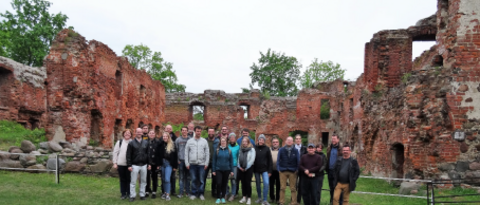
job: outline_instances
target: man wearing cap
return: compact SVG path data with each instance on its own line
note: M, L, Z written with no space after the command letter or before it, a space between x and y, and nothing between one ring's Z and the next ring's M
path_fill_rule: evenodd
M318 192L318 182L319 178L318 173L324 162L320 155L315 154L315 144L310 143L307 148L307 154L302 155L300 161L299 170L299 174L301 178L302 182L302 195L305 205L317 205L321 202L318 201L319 197L317 196Z

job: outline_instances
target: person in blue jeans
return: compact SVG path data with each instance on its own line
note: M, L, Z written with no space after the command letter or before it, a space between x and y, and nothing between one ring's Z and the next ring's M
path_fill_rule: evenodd
M205 171L208 167L209 161L209 148L206 139L201 137L202 128L200 126L196 126L194 130L195 132L195 137L188 140L185 149L185 160L186 168L190 171L191 181L191 188L190 199L193 200L198 196L202 201L205 200L204 195L204 186L205 182L204 179Z
M220 138L220 144L214 152L212 166L212 173L213 177L216 177L217 187L217 196L216 205L221 203L225 204L226 202L225 200L228 181L229 176L233 176L234 172L233 161L232 154L228 147L226 138Z
M187 141L191 138L188 134L188 128L186 127L182 127L181 129L181 133L182 135L176 139L175 143L175 147L177 151L178 156L179 172L179 187L180 187L178 198L182 198L184 194L186 194L190 193L190 174L185 165L185 148Z
M177 167L178 167L177 158L177 152L175 148L175 146L168 132L164 132L163 135L163 141L160 146L159 150L161 153L160 157L163 162L162 169L162 177L164 181L162 185L164 189L165 193L162 195L162 199L164 199L168 201L172 199L170 198L171 186L171 177L172 171L176 171Z
M228 201L232 202L237 194L238 196L238 191L239 187L237 181L236 182L238 168L236 170L238 159L238 157L240 146L236 141L236 134L232 132L232 133L229 134L229 142L228 146L232 154L234 170L234 176L232 177L230 177L231 187L231 193L229 193L229 188L227 185L227 194L230 194Z
M267 200L267 196L269 188L269 178L272 172L272 157L270 148L265 145L266 138L262 133L258 138L258 142L255 148L256 157L254 164L254 171L256 183L256 186L258 198L254 203L260 203L263 205L269 205ZM263 180L263 199L262 196L262 190L261 183Z

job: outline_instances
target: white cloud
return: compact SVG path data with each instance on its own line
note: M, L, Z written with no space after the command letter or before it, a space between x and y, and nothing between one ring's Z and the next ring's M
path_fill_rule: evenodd
M364 46L377 31L388 29L407 28L423 18L427 17L436 12L436 0L421 0L390 1L380 0L308 1L194 1L141 1L85 0L81 1L55 0L50 10L55 13L62 12L69 17L67 24L75 27L77 31L89 40L93 39L105 43L119 55L126 44L145 44L155 51L161 51L164 59L173 63L180 81L187 86L187 92L201 93L206 89L221 89L231 93L241 92L241 87L247 87L250 82L250 67L259 57L259 51L265 52L269 48L297 57L305 68L314 58L325 61L330 60L339 63L348 70L346 79L356 79L363 71L364 59ZM432 43L414 47L414 58L432 45ZM1 1L0 8L11 9L8 1Z

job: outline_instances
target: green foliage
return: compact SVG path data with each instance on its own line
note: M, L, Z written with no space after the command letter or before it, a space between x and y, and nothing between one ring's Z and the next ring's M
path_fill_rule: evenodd
M409 79L412 75L411 73L405 73L402 77L402 82L406 84L407 83Z
M298 134L300 134L301 135L302 145L307 146L308 144L308 132L307 132L296 130L297 131L293 131L289 133L289 136L293 137L294 141L295 140L295 136Z
M277 96L296 96L298 92L297 81L300 75L300 69L302 66L295 57L287 56L283 53L273 51L269 50L265 53L260 52L261 57L258 60L258 64L254 64L249 68L253 71L250 73L251 81L250 88L257 82L263 94L266 90L270 95ZM247 89L243 88L244 93Z
M0 143L11 145L20 146L23 140L29 140L38 147L38 144L47 140L45 136L45 129L38 129L30 130L25 128L20 124L12 121L0 120Z
M89 146L95 147L99 146L99 142L93 139L90 139L89 142Z
M193 116L193 118L194 120L203 121L204 119L203 113L195 113Z
M182 84L178 84L178 79L176 74L173 68L173 63L164 61L161 55L161 52L154 52L146 45L141 44L139 45L126 45L122 51L122 55L127 57L131 65L135 68L145 70L151 75L152 79L161 81L165 88L165 92L169 93L178 92L185 92L186 86Z
M202 138L208 138L208 134L207 130L202 130L201 135Z
M346 70L341 68L340 64L329 61L325 62L321 61L319 63L317 57L312 62L307 68L307 69L303 74L300 79L300 84L302 88L311 88L314 82L321 81L333 81L339 78L343 80Z
M36 156L36 160L37 164L43 164L48 161L49 156L44 155L42 156Z
M14 12L6 11L0 15L3 19L0 23L0 55L7 57L24 64L34 66L42 66L44 57L48 54L51 43L54 39L58 32L65 28L68 17L62 13L54 14L50 14L48 10L52 3L42 0L13 0L11 4Z
M330 104L329 100L322 100L321 103L320 118L323 119L330 119Z

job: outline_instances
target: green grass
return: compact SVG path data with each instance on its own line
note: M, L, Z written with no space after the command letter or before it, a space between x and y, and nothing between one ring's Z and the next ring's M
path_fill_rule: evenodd
M0 150L8 150L10 146L20 146L23 140L28 140L35 144L38 148L38 143L45 141L47 141L45 135L45 129L38 129L32 130L26 129L20 124L12 121L0 120Z
M62 174L60 180L60 184L55 184L55 175L46 173L36 174L20 172L14 172L0 171L0 198L3 204L24 204L28 205L32 204L67 204L71 205L78 204L129 204L128 200L121 201L119 191L119 183L117 178L101 176L89 176L74 174ZM371 204L379 205L406 204L410 205L421 204L426 204L426 199L418 199L382 196L357 194L352 193L350 199L350 204L360 204L364 205ZM398 189L382 180L360 178L357 183L357 191L398 194ZM165 203L173 205L192 204L214 204L215 199L212 198L210 192L210 184L211 180L207 180L207 190L205 194L206 200L203 202L197 199L194 202L186 198L179 199L173 196L171 201L166 202L158 198L139 202L138 197L135 203L148 204L152 204ZM437 190L436 195L471 194L475 194L477 190L469 189L455 188L450 190ZM329 195L328 191L322 191L322 205L328 204L329 199ZM475 200L478 196L461 197L456 198L453 200ZM253 181L252 186L252 201L257 199L255 184ZM287 187L286 196L286 204L290 203L290 191ZM325 178L323 188L328 190L328 183ZM239 198L228 204L238 204Z

